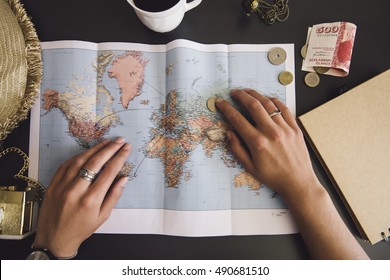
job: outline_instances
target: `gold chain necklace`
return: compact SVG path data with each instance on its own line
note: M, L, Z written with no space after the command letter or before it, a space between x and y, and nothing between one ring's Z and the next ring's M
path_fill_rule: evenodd
M24 162L22 167L19 171L14 177L16 179L20 179L25 181L30 185L38 189L38 195L37 200L42 200L43 195L45 191L45 189L43 185L37 181L28 177L23 175L26 170L28 169L29 163L29 159L27 155L21 149L14 147L10 147L0 152L0 158L8 154L13 152L16 153L22 157Z
M253 13L255 13L266 23L270 25L276 21L283 22L289 17L289 13L288 0L275 0L273 4L267 1L269 0L242 0L242 7L244 11L244 15L248 17Z

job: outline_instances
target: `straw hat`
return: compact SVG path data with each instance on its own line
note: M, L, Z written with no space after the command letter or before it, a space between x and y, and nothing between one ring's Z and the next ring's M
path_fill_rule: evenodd
M4 140L9 133L18 125L18 123L28 117L28 113L34 102L38 92L42 76L42 61L40 43L34 28L23 7L18 0L0 0L0 141Z

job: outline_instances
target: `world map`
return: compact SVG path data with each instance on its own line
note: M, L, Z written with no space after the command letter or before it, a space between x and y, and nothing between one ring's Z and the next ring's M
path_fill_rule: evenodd
M229 89L233 87L248 86L262 90L285 101L285 90L283 86L273 86L269 81L271 74L258 68L251 60L266 60L266 53L255 52L229 54L221 52L204 52L194 49L181 47L164 52L126 49L118 50L113 49L96 51L67 48L43 49L44 75L41 96L41 117L40 181L47 185L57 165L71 155L91 147L105 138L124 136L133 146L133 152L121 172L121 176L130 176L130 188L126 190L117 207L122 208L162 208L183 210L226 209L233 207L254 208L284 207L283 203L273 191L265 187L241 167L229 150L224 134L230 128L221 113L208 111L206 104L209 97L220 96L229 99ZM256 67L254 74L246 75L241 67L245 65L248 69ZM55 71L59 60L63 63L61 70ZM244 64L236 69L230 68L229 63L237 66ZM263 88L258 87L263 82Z
M55 108L59 109L68 123L68 132L83 148L88 148L100 141L108 134L111 127L120 124L120 119L112 107L114 99L102 83L102 76L106 70L109 77L117 80L120 91L120 103L124 109L128 109L130 103L136 97L142 94L142 88L144 84L144 73L148 60L143 58L142 52L136 51L128 51L122 55L116 56L110 51L105 51L97 57L97 96L85 94L86 90L77 81L89 78L75 75L75 79L69 82L70 91L61 93L53 89L44 89L42 100L42 108L48 112ZM191 102L199 110L193 111L180 105L180 93L174 90L167 94L166 102L158 111L154 111L151 116L154 125L150 130L151 140L147 142L144 148L146 158L159 158L164 165L167 187L178 187L181 180L189 180L192 172L184 166L197 146L201 145L208 158L212 157L216 148L222 152L221 158L226 165L235 168L238 164L229 151L224 136L227 129L226 122L217 114L208 114L206 110L202 110L204 106L200 97ZM254 177L244 171L234 177L234 187L248 186L253 190L259 190L261 185ZM120 175L134 177L131 173L135 165L128 162L122 171ZM104 104L101 112L96 111L96 103ZM111 68L107 69L110 64Z

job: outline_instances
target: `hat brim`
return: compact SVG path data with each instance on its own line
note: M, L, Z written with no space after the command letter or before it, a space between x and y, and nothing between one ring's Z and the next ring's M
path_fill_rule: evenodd
M18 0L0 0L1 9L2 16L0 29L2 37L0 41L0 60L2 66L0 70L0 141L4 140L11 131L18 126L18 123L27 118L28 114L38 95L42 77L42 59L40 42L34 27L23 6Z

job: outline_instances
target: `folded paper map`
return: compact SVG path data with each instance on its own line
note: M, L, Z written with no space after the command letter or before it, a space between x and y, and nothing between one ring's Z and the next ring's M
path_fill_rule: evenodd
M105 138L123 137L134 147L123 172L131 178L110 218L98 231L110 233L153 233L191 236L245 234L276 234L297 232L296 227L286 206L278 195L246 173L229 151L224 136L227 126L222 114L208 110L206 104L209 97L220 96L229 99L229 89L247 87L253 88L267 95L277 97L288 105L294 113L295 107L294 83L284 86L277 81L280 71L294 72L293 45L276 45L286 50L287 60L282 64L275 66L268 62L267 53L274 45L205 45L183 40L177 40L165 45L150 45L123 43L94 43L75 41L46 42L42 44L44 72L40 98L32 112L30 175L47 186L59 165L68 158L90 147Z

